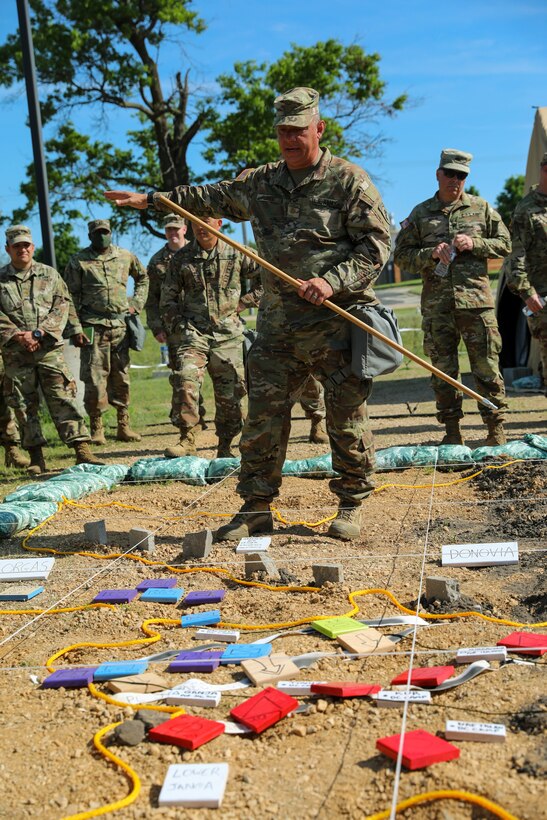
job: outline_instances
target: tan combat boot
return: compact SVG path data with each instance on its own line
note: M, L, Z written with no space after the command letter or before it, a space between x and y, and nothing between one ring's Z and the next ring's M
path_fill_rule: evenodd
M346 501L341 501L339 505L337 515L330 525L326 535L343 540L354 540L359 538L361 529L361 504L351 505Z
M445 422L446 433L441 442L439 443L442 445L463 445L464 441L460 430L459 419L451 418Z
M42 448L39 444L38 446L29 447L28 450L30 457L30 464L27 469L28 475L39 475L46 472L47 470Z
M96 445L104 445L107 443L101 413L94 415L90 415L90 422L91 442Z
M237 456L231 451L232 436L224 436L219 438L219 440L216 457L219 458L233 458Z
M85 463L99 465L103 465L106 463L98 459L92 452L89 441L80 441L72 443L76 456L76 464L81 464Z
M253 499L245 502L239 512L226 524L218 529L215 535L215 541L239 541L241 538L248 537L256 533L269 533L273 532L273 519L269 502L263 500Z
M193 429L181 429L179 441L176 445L166 448L164 455L165 458L176 458L186 456L196 456L197 452L195 444L195 434Z
M506 444L507 440L502 421L495 416L489 416L486 420L488 431L488 435L485 442L485 446L494 446Z
M312 420L309 436L309 442L311 443L324 444L330 442L327 434L322 420Z
M141 435L131 429L129 421L129 416L127 408L123 408L119 407L117 410L118 422L116 440L124 442L136 442L141 440Z
M5 454L5 467L27 468L31 461L25 456L15 444L4 444Z

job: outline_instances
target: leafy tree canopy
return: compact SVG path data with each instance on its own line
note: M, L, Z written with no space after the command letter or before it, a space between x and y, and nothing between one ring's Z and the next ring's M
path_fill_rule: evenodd
M524 195L525 177L522 175L515 175L508 178L505 182L504 187L498 196L495 205L505 224L510 228L513 211Z
M473 196L480 196L480 193L478 189L475 185L471 184L465 188L466 193Z

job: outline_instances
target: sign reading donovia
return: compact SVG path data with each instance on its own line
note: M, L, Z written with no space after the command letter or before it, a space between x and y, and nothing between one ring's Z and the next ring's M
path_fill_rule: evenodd
M489 543L446 545L442 545L442 566L448 566L475 567L496 565L515 564L519 562L518 542L499 542L497 543Z

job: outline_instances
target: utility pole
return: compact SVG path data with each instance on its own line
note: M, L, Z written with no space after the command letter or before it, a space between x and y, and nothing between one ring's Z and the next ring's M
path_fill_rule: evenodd
M38 201L40 217L43 251L45 263L56 268L56 261L48 193L47 172L44 153L41 118L38 95L30 18L27 0L17 0L17 5L24 71L29 113Z

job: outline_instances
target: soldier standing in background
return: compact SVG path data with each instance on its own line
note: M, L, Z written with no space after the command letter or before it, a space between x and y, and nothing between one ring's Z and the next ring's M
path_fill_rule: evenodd
M507 279L507 286L524 301L529 313L527 320L532 337L538 340L539 345L545 394L547 395L547 151L541 159L539 183L520 201L514 212L512 226L513 247Z
M175 213L162 219L167 243L149 259L147 271L149 283L148 295L145 307L146 311L147 323L155 338L162 345L167 345L168 353L168 365L171 370L170 383L174 391L173 374L175 363L176 345L170 342L161 316L159 307L161 292L169 263L175 253L187 244L186 234L187 230L186 221ZM200 424L202 429L208 429L205 421L206 411L200 391L199 402L199 408Z
M343 307L376 302L372 287L390 253L389 219L378 192L365 170L319 147L326 126L319 114L319 94L313 89L299 87L280 95L275 101L275 124L282 160L242 172L235 180L200 186L181 186L164 195L199 216L223 216L236 221L250 220L260 255L299 279L298 291L267 271L262 271L263 292L257 322L258 336L249 353L250 388L248 414L240 443L241 463L238 492L245 501L238 515L217 531L217 539L238 540L255 532L273 531L273 519L269 503L279 494L282 467L286 454L294 396L311 372L324 386L333 469L338 474L329 485L338 498L338 512L328 531L329 536L350 540L360 535L362 501L373 492L375 464L373 438L365 402L372 389L372 380L341 376L351 359L349 322L320 305L328 298ZM108 191L106 197L120 206L164 209L156 193Z
M21 429L23 445L30 453L31 459L29 470L30 474L38 474L46 470L42 447L46 442L42 433L39 419L40 387L61 440L76 451L76 463L103 464L91 453L89 433L75 405L76 385L67 367L63 353L63 335L72 339L78 347L86 343L66 286L56 270L33 260L34 246L30 230L26 226L16 225L6 231L6 250L12 262L0 268L0 344L5 367L5 384L7 401L14 410Z
M243 325L238 315L244 309L258 305L262 291L259 280L259 266L200 226L194 226L195 240L176 253L170 263L161 293L160 312L174 350L172 423L179 427L180 437L178 444L165 450L166 458L196 454L195 429L199 421L198 401L206 368L212 380L215 398L215 427L219 442L217 457L232 457L231 442L240 433L243 423L242 400L246 392L243 358ZM207 218L206 222L219 231L222 224L221 219ZM253 289L247 292L247 280L255 280Z
M80 321L84 329L92 328L93 342L82 348L80 377L85 386L84 405L89 415L93 444L106 444L102 419L109 403L117 409L117 440L125 442L139 441L141 436L130 428L128 411L130 396L129 369L130 365L129 346L125 317L127 313L140 313L147 297L148 281L145 269L137 257L126 249L113 245L109 220L99 219L88 223L90 246L71 257L65 270L64 277L72 297ZM129 275L135 280L134 296L128 300L127 285Z
M299 401L307 419L311 419L309 438L309 442L319 444L328 443L329 440L324 425L324 421L326 413L323 388L320 382L311 375L310 375L304 384L301 391L298 396Z
M7 404L4 385L5 371L3 361L0 354L0 444L4 447L5 453L5 467L11 467L24 468L29 466L29 460L18 448L20 444L20 438L19 431L12 408Z
M464 187L470 168L471 154L453 149L443 149L437 173L438 191L434 196L415 207L408 218L403 221L396 242L394 260L401 268L423 277L421 301L424 350L435 366L455 379L459 378L458 345L462 337L467 349L477 392L492 401L498 408L495 412L479 403L479 410L488 429L487 446L504 444L506 440L503 423L507 406L504 383L499 368L501 342L487 268L487 259L507 256L511 249L510 236L499 214L482 198L464 193ZM463 444L459 423L462 416L462 394L443 380L433 375L431 380L436 399L438 421L446 426L446 434L440 444Z

